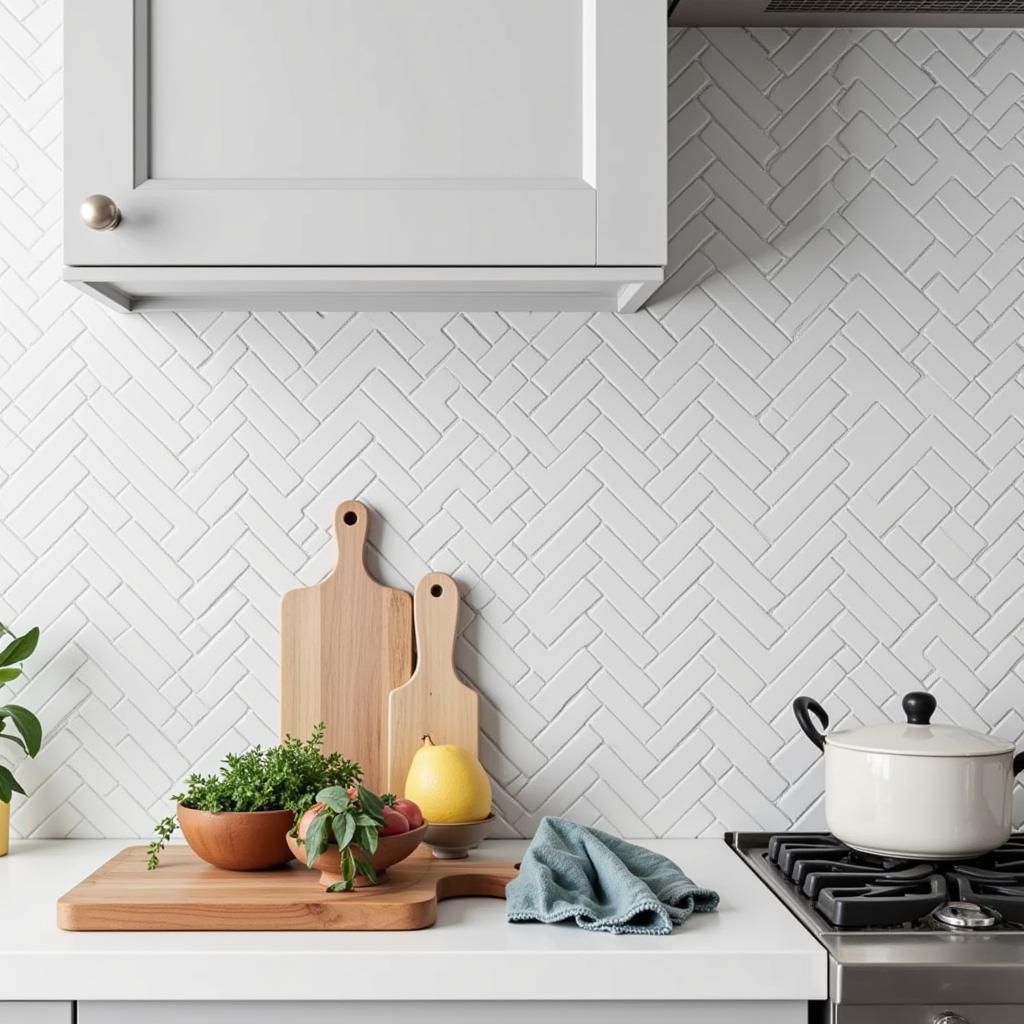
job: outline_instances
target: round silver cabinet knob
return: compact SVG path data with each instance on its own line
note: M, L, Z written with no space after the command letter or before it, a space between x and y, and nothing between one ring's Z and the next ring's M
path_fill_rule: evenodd
M113 230L120 224L121 214L116 204L108 195L96 194L86 198L81 205L80 211L82 219L87 226L95 230Z
M933 1024L971 1024L968 1020L957 1013L949 1012L944 1012L934 1018Z

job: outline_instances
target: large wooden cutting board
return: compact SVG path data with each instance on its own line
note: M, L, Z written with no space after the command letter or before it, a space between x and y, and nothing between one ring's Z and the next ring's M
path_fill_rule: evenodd
M459 595L456 583L450 576L440 573L430 573L417 584L414 602L417 654L417 670L408 682L391 693L389 700L388 747L388 789L403 796L406 777L414 754L422 745L424 736L429 735L435 744L454 744L478 756L479 734L479 697L475 691L460 681L454 669L453 656L459 607Z
M281 732L305 738L319 721L326 724L324 751L337 751L362 765L364 784L374 791L383 791L387 776L387 724L389 692L409 680L413 661L412 599L409 593L383 586L369 575L363 561L369 514L365 506L355 500L340 504L334 517L339 559L332 575L317 586L290 591L283 597L281 619Z
M204 863L187 846L175 845L163 851L159 869L147 871L145 846L126 848L58 900L58 924L62 929L84 931L217 931L410 930L430 927L436 920L438 900L461 896L504 897L506 884L517 874L514 863L482 860L444 861L433 858L422 846L409 859L389 868L383 884L346 893L326 894L318 873L295 861L278 870L255 872L229 872Z

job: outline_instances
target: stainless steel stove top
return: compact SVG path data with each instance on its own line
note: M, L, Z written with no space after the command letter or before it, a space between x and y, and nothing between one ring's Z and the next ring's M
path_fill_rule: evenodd
M967 865L882 860L857 854L826 834L731 833L727 838L736 852L825 947L830 957L830 1003L823 1020L933 1024L954 1006L968 1024L1024 1023L1024 836L1016 836L996 854Z

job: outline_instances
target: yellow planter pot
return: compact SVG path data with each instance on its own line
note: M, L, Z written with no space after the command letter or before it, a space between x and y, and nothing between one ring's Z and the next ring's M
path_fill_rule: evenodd
M0 856L6 855L9 851L9 832L10 804L0 801Z

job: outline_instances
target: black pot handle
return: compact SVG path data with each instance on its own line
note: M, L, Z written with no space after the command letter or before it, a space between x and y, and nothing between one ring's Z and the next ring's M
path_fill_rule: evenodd
M806 697L798 697L793 703L794 714L803 732L820 750L824 750L825 737L823 733L819 732L810 718L810 713L815 714L824 729L829 726L829 719L827 714L820 704L812 698ZM1024 763L1020 766L1024 768Z
M1012 767L1014 778L1024 770L1024 751L1017 753L1013 761Z

